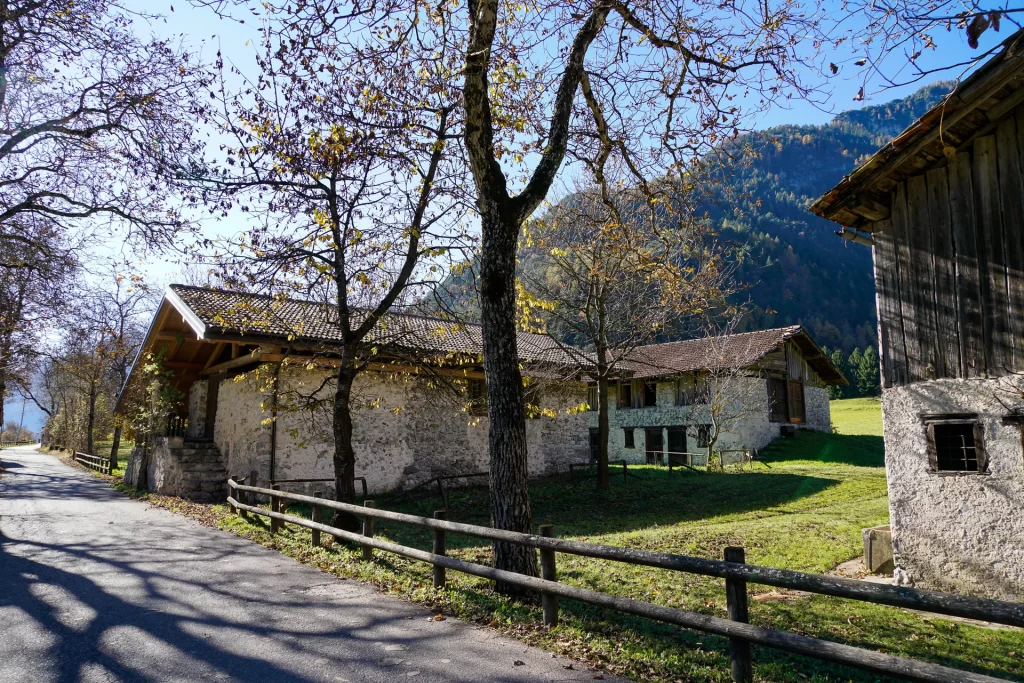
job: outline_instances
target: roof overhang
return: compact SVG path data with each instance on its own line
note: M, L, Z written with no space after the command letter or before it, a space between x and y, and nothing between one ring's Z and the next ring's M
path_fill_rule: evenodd
M990 131L995 123L1024 101L1024 29L1010 36L993 57L962 82L941 102L930 110L809 207L813 213L848 227L872 233L874 222L886 220L889 216L892 188L906 178L945 164L948 156L964 150L973 139Z

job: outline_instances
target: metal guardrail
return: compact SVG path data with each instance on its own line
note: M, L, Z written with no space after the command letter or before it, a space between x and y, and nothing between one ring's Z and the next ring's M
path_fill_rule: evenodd
M95 471L105 474L111 474L111 462L109 457L96 456L80 452L74 452L73 460Z
M270 518L272 534L288 523L311 529L313 545L319 545L322 533L363 546L363 559L372 559L373 548L429 563L435 567L434 587L445 586L444 569L451 569L542 593L545 624L558 624L557 598L562 597L729 638L733 680L749 681L753 675L749 649L751 643L910 680L941 682L992 683L1003 679L773 629L747 624L747 582L751 582L867 602L1024 627L1024 604L894 586L745 564L742 548L727 548L724 561L556 539L550 525L542 526L536 535L447 521L440 510L433 519L374 508L373 500L362 506L245 485L229 480L229 505L242 516L252 513ZM557 582L555 552L716 577L725 579L729 620L571 586ZM445 535L449 532L488 540L514 543L540 550L542 578L525 576L445 556ZM373 538L374 519L384 519L434 530L433 553ZM347 512L363 517L363 535L321 524L322 507ZM286 500L313 505L313 520L282 513L279 506ZM269 497L270 509L248 505L249 494Z

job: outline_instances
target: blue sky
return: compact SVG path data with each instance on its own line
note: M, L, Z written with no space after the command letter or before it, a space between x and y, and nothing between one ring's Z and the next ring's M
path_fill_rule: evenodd
M211 59L219 49L227 61L245 72L251 70L259 43L258 22L249 18L245 24L219 18L211 10L193 7L184 0L172 3L161 0L128 0L126 5L166 14L166 19L152 24L137 23L137 32L168 38L178 38L206 59ZM839 74L826 84L829 97L826 103L816 105L797 98L758 116L753 126L761 129L783 124L826 124L837 112L881 103L906 96L923 86L941 78L953 78L962 74L951 72L902 87L891 88L872 95L869 87L865 101L855 102L854 98L862 84L853 61L856 57L846 49L824 55L826 63L831 60L841 67ZM969 48L962 32L949 34L938 34L940 50L926 52L918 62L925 68L967 60L977 53ZM166 255L143 263L140 268L155 285L182 280L183 264ZM236 233L246 227L244 218L232 216L227 219L208 222L203 227L204 234L226 235ZM25 415L26 427L38 431L43 421L43 414L29 402ZM22 402L20 397L14 397L5 404L5 419L20 419ZM1004 38L1013 30L1013 26L1004 26L1001 34L989 33L982 38L982 49Z

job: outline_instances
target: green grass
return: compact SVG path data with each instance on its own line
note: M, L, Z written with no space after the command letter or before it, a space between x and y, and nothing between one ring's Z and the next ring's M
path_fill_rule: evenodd
M725 546L743 545L750 563L821 573L862 553L860 529L888 522L879 403L866 398L833 403L834 434L805 432L773 444L752 471L697 472L638 467L628 483L614 477L610 492L594 491L592 479L574 488L565 480L532 484L531 498L535 523L554 523L557 535L598 543L721 559ZM429 566L380 553L374 563L361 562L356 551L340 545L314 550L308 546L308 531L296 529L271 537L262 521L248 522L226 515L221 526L338 574L372 581L385 590L469 620L485 623L553 651L581 658L637 680L680 681L728 681L727 641L565 600L561 607L562 624L553 631L541 625L539 607L512 602L491 592L486 581L448 571L450 589L436 593L430 586ZM1010 629L988 629L885 607L821 596L781 595L769 587L751 585L751 621L757 624L1002 676L1020 676L1024 668L1024 632ZM664 605L725 616L724 582L715 579L559 554L559 578L567 583ZM755 647L755 677L767 681L872 681L878 676ZM487 525L487 489L478 487L449 493L448 519ZM377 506L427 516L443 505L437 498L410 499L408 495L378 497ZM378 521L377 534L407 545L430 548L429 531ZM455 556L486 564L491 552L477 540L450 536L447 543Z
M121 477L123 478L126 465L131 453L133 446L132 441L122 438L118 450L118 466L111 471L112 476ZM94 446L96 454L108 457L114 442L109 441L95 441Z

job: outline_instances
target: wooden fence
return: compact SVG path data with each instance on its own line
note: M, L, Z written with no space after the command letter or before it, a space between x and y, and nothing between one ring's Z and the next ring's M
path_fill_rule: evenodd
M111 474L111 462L109 457L99 456L92 455L80 452L74 452L73 458L77 462L95 471L105 474Z
M229 483L229 505L244 518L249 512L271 518L271 533L276 533L285 522L312 529L312 543L319 546L321 533L362 546L364 559L371 559L374 548L434 565L434 587L443 588L446 568L532 590L542 595L545 624L557 625L559 596L728 638L733 681L746 682L752 679L751 643L910 680L941 682L991 683L1002 679L816 638L747 624L747 582L997 623L1024 627L1024 604L1005 602L744 564L743 548L726 548L724 561L556 539L550 525L541 526L537 535L447 521L443 510L429 518L376 509L372 500L360 506L241 484L233 479ZM558 583L555 552L710 576L725 579L728 619L676 609ZM515 543L540 550L542 578L530 577L449 557L445 553L445 533L454 533L482 539ZM372 537L376 518L432 529L434 533L433 552L427 552ZM322 523L323 508L345 511L363 517L363 534L348 532ZM313 520L281 513L285 500L313 505ZM248 504L249 495L269 497L270 509Z
M0 449L26 445L32 445L39 442L35 441L0 441Z

